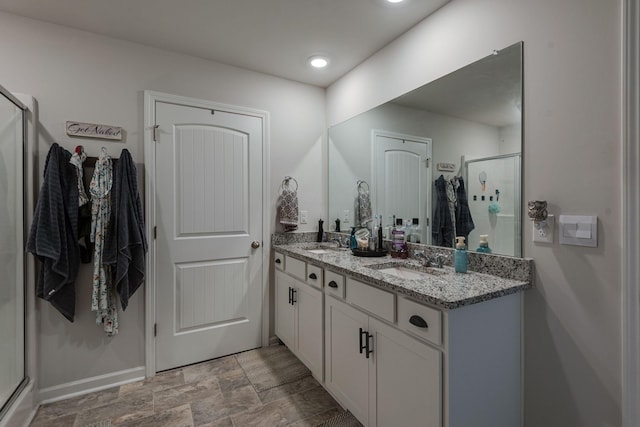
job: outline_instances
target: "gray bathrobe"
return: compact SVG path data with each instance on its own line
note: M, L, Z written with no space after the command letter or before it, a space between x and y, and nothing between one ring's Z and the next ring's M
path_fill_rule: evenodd
M144 215L137 185L137 171L128 149L123 149L116 165L114 176L114 186L112 190L112 210L103 257L104 263L111 266L111 275L114 286L120 298L122 309L126 309L130 298L143 282L145 277L145 256L148 247L144 225Z
M54 142L49 151L45 165L43 179L27 243L26 250L36 256L42 262L36 287L36 296L48 301L70 321L74 322L75 308L75 281L78 271L80 251L78 243L78 193L76 172L74 166L70 164L71 153Z

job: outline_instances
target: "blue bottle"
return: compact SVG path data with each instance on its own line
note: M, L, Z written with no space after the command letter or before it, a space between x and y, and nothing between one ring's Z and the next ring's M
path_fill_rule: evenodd
M454 257L454 265L456 273L467 273L467 251L464 243L465 237L460 236L456 238L457 242Z
M357 241L355 235L356 228L354 227L352 227L350 238L350 249L356 249L358 248Z
M488 235L480 235L480 239L479 246L476 251L480 253L486 253L491 254L492 252L491 248L489 246L488 239Z

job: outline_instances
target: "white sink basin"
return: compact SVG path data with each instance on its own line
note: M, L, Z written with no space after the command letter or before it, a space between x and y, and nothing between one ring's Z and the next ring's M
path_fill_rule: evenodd
M317 248L319 249L308 249L307 251L314 254L325 254L335 252L329 249Z
M307 251L314 254L334 254L338 252L345 252L349 249L347 248L340 247L334 246L319 246L321 247L316 246L311 248L306 249L306 252Z
M368 267L383 273L395 276L396 277L407 280L418 280L427 278L431 276L438 276L447 274L446 270L428 267L408 266L402 265L388 266L382 265L378 267L373 266Z

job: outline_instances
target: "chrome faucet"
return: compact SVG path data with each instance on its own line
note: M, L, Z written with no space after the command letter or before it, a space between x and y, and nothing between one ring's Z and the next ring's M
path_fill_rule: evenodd
M423 251L416 251L414 255L416 259L422 259L423 263L423 266L427 267L431 267L442 268L445 260L448 259L448 256L443 254L438 253L431 256L426 255Z
M334 238L330 240L337 242L337 244L339 248L348 247L347 240L343 241L342 239L338 238Z

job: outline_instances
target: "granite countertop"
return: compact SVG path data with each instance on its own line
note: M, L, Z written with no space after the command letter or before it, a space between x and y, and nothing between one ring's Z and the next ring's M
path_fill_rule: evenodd
M420 260L391 258L389 255L377 258L355 256L347 249L339 250L335 244L307 243L292 243L288 244L274 245L273 249L279 252L352 277L391 291L408 296L416 300L432 304L447 309L452 309L497 298L531 288L531 281L516 280L483 273L470 271L465 274L455 273L452 267L446 266L440 269L429 268L427 274L421 274L419 278L402 278L380 271L378 269L397 266L425 271L421 264ZM323 253L313 253L308 249L323 248L333 248Z

